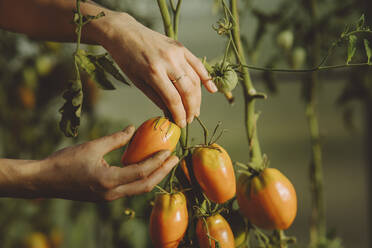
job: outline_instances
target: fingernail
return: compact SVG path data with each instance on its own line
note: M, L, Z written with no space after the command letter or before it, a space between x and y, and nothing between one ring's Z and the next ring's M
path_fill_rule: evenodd
M209 80L207 83L211 91L214 93L218 91L218 89L214 83L212 82L214 81Z
M185 119L184 119L182 120L181 121L181 128L182 128L186 127L187 123Z
M130 133L134 131L134 129L135 129L133 125L131 125L127 127L122 130L122 131L126 133Z
M173 167L179 162L179 158L177 156L173 156L171 159L173 160L171 161L173 166L171 167Z
M192 122L194 118L193 116L192 116L188 118L187 121L188 124L192 123Z

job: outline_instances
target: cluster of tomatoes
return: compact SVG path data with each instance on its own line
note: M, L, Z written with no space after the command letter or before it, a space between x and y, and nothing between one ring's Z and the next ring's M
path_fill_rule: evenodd
M191 167L187 166L184 158L180 163L182 170L190 184L197 182L208 201L218 204L223 204L236 197L240 211L252 224L265 229L287 229L292 223L297 213L297 200L294 188L290 181L280 172L276 169L270 168L264 168L241 174L236 182L233 164L227 152L219 144L213 143L193 147L191 155ZM150 220L150 233L153 244L158 248L176 248L184 238L189 223L188 200L183 191L167 193L159 193L156 197ZM158 117L147 120L139 127L127 148L122 159L123 165L138 162L163 149L174 150L180 137L181 131L179 127L164 117ZM202 215L195 214L198 218L195 231L198 238L199 247L215 247L232 248L236 246L233 233L229 224L219 211ZM192 168L193 176L196 180L191 180L188 168Z

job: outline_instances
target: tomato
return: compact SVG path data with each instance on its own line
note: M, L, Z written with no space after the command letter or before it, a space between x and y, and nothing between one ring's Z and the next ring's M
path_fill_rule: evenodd
M179 127L175 124L171 122L165 117L156 117L146 121L137 129L135 134L124 153L122 160L123 165L129 165L127 164L137 163L143 160L148 158L157 152L161 150L167 149L173 151L177 144L180 137L181 131Z
M199 246L201 248L215 248L215 241L211 238L211 247L209 244L209 239L207 235L209 231L209 236L213 237L214 239L218 241L221 248L235 248L234 237L231 229L229 223L219 214L217 214L206 218L204 223L202 217L198 220L196 228L196 233L198 238ZM208 228L207 230L206 225Z
M195 177L206 195L211 201L218 203L223 203L234 197L236 190L236 181L233 166L230 158L228 154L222 147L217 144L212 144L211 148L203 147L195 149L192 155L193 170L195 175Z
M17 90L19 101L22 104L20 105L26 109L30 109L31 110L35 108L36 103L36 99L34 91L28 87L24 86L20 86Z
M295 189L289 180L278 170L274 168L265 168L259 175L252 178L244 174L239 177L237 189L237 198L240 210L252 223L261 228L268 229L276 229L285 230L291 225L295 218L297 211L297 199Z
M26 247L29 248L49 248L50 246L48 242L48 239L46 235L40 232L32 232L26 239Z
M181 168L185 175L185 176L190 183L191 183L191 180L189 172L187 166L187 164L185 160L182 160L180 163Z
M150 233L151 239L153 243L156 248L177 248L180 242L183 238L186 232L188 223L188 216L186 199L183 193L180 192L172 194L158 194L155 200L155 203L151 213L150 222Z

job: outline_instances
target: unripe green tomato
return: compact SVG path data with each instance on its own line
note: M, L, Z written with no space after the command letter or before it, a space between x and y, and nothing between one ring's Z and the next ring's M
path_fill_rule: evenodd
M277 44L282 48L286 50L290 50L292 47L294 38L293 33L291 30L285 30L281 32L280 32L277 37Z
M298 69L298 68L302 67L306 59L306 50L304 48L300 47L295 47L292 54L292 64L294 69Z
M219 92L226 93L231 92L236 86L238 81L238 77L236 72L232 69L229 68L224 71L222 76L217 76L214 80Z

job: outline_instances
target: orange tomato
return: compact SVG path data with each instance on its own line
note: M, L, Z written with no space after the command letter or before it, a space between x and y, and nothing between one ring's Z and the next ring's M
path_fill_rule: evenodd
M151 213L150 222L150 233L151 239L153 243L156 248L177 248L180 242L183 238L186 232L188 223L188 216L186 199L183 193L180 192L172 194L158 194L156 198L154 206Z
M173 151L177 144L180 137L181 131L179 127L175 124L171 122L165 117L156 117L146 121L137 129L135 134L124 153L122 160L122 164L125 165L136 163L148 158L157 152L161 150L167 149Z
M237 188L237 198L240 210L252 223L261 228L268 229L276 229L285 230L291 225L295 218L297 211L297 199L295 189L291 183L279 170L272 168L265 168L259 175L252 178L244 174L240 175Z
M196 228L196 233L198 238L199 246L201 248L215 248L215 240L219 241L219 247L224 248L235 248L234 237L231 229L228 223L220 214L216 214L205 219L205 223L202 218L198 220ZM208 233L214 239L209 239ZM209 244L209 240L211 241L211 247ZM208 228L207 230L206 225Z
M190 183L191 183L191 180L189 172L187 166L187 164L185 160L182 160L180 163L181 168L185 175L185 176Z
M20 86L19 88L18 86L18 95L19 101L21 104L25 109L29 109L31 110L35 108L36 103L36 99L35 94L33 90L29 88L24 86Z
M218 203L223 203L234 197L236 190L236 181L233 166L230 158L228 154L222 147L217 144L212 144L211 147L213 148L204 147L198 148L193 152L192 157L193 169L195 177L206 195L211 201Z

